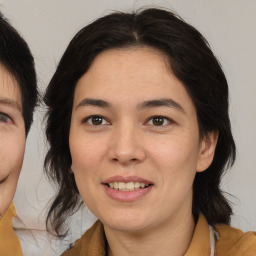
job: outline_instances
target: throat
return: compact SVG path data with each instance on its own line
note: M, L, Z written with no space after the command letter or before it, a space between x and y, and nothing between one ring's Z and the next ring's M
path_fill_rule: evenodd
M195 226L193 216L192 219L184 225L181 224L176 226L166 228L166 225L159 226L159 227L153 230L149 230L141 232L114 231L105 227L104 226L107 242L108 242L107 251L107 256L139 256L151 256L155 255L168 256L178 256L185 255L190 245L192 238Z

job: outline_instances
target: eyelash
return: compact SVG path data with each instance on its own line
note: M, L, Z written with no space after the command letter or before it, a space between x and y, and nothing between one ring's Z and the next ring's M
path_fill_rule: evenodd
M94 126L109 125L110 123L107 119L100 115L93 115L91 116L87 117L81 121L83 122L81 123L87 123L92 126ZM171 123L174 123L174 121L169 118L168 118L164 116L158 115L160 116L153 116L148 119L146 123L148 124L151 120L153 122L150 125L157 127L163 127ZM105 123L101 123L97 125L98 124L93 124L93 118L98 118L102 120L102 121L105 120ZM154 125L154 119L163 119L163 121L164 123L160 125Z
M13 122L12 121L12 120L7 114L0 112L0 122L7 123Z

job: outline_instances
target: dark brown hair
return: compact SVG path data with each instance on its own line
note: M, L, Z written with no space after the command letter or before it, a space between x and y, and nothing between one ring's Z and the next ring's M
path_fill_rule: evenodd
M70 43L60 61L56 71L47 89L44 99L45 103L48 107L46 134L50 147L45 160L45 169L47 173L58 185L58 192L48 214L47 222L51 223L55 231L60 235L62 226L67 216L77 209L80 201L79 193L71 170L71 157L69 147L69 133L74 91L78 80L86 73L95 57L100 53L108 49L136 46L145 46L157 49L162 52L168 57L171 70L184 85L195 105L197 113L200 135L205 137L209 131L218 131L219 135L214 158L212 163L206 171L196 174L193 187L193 212L195 216L202 212L210 224L223 223L229 223L232 210L220 189L220 181L223 173L228 166L232 165L235 159L235 144L232 136L228 111L228 87L226 79L221 67L211 50L206 40L197 30L172 12L159 9L152 8L130 13L124 13L116 12L98 19L78 32Z

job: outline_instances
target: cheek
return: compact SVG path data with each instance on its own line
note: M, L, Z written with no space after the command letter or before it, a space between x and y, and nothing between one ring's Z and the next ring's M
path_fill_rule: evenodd
M23 136L4 136L0 143L0 179L7 177L6 181L0 185L0 214L3 215L6 210L13 199L16 189L17 184L23 161L25 148L25 135Z
M69 143L70 147L70 151L72 160L72 165L74 170L83 170L83 173L95 169L97 165L101 164L101 159L104 157L105 151L103 146L102 143L96 143L99 141L95 138L96 139L87 139L86 137L82 136L72 136L71 134Z
M166 168L171 170L180 167L184 167L185 169L189 169L195 167L198 159L199 149L199 145L197 141L189 138L183 137L185 138L179 138L178 136L175 138L168 138L163 141L160 141L152 147L151 152L152 158L159 164Z
M21 134L20 136L4 136L1 138L0 147L0 177L11 173L15 173L19 174L20 171L22 166L24 156L25 146L25 135Z
M183 207L191 207L191 199L193 183L195 177L196 171L196 166L198 155L198 150L197 143L187 140L181 140L167 140L164 142L160 143L151 150L151 158L154 162L153 161L153 165L158 172L158 180L157 185L160 192L156 200L157 204L163 207L157 207L157 205L153 207L160 217L160 215L165 213L165 216L169 216L170 212L174 212L178 209Z
M72 161L72 167L74 174L78 190L86 204L89 199L90 199L90 195L94 193L96 186L100 183L99 179L100 175L100 170L105 169L101 167L105 164L106 148L106 143L103 143L104 139L98 136L87 135L83 132L71 127L69 141L70 150Z
M153 164L159 172L160 176L160 183L163 188L165 193L169 194L171 190L173 195L177 196L181 193L187 193L191 189L195 175L198 158L199 151L199 147L198 142L194 139L190 139L187 137L176 136L176 138L173 137L165 140L160 143L152 148L151 153L151 157Z
M94 209L94 202L90 202L97 194L95 190L95 185L98 181L97 174L97 169L99 169L99 165L100 161L99 153L100 147L96 147L94 143L90 143L84 139L77 139L71 136L70 139L70 149L72 161L72 167L74 174L75 179L78 190L83 200L88 207L92 210Z

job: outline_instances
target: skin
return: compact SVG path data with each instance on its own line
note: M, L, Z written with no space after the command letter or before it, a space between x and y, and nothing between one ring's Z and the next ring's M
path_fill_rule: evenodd
M22 109L20 91L17 82L9 72L0 64L0 164L0 216L2 217L8 208L12 201L15 193L18 179L22 165L25 147L25 129L24 120L22 114Z
M156 255L184 255L191 241L195 224L192 214L192 185L196 172L200 172L206 169L212 161L217 139L216 134L209 134L207 138L200 139L196 111L193 103L182 83L171 73L164 55L157 51L149 48L141 48L115 49L106 51L98 55L89 69L78 82L75 91L71 122L69 143L72 160L72 169L74 173L78 189L84 201L88 207L103 223L109 246L109 255ZM108 196L101 182L115 175L126 176L137 176L151 181L153 185L150 192L136 200L128 202L121 202ZM172 99L176 104L158 106L145 106L145 102L160 99ZM87 98L104 100L109 106L95 106L84 102ZM95 126L95 119L90 118L93 114L103 117ZM157 121L158 116L163 118Z

